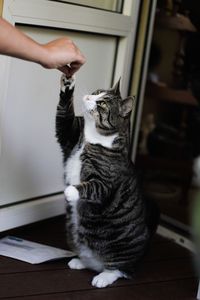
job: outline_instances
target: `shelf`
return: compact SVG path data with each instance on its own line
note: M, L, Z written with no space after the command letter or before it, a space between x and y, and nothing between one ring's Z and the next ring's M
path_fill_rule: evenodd
M146 88L146 95L162 101L171 102L185 105L192 106L197 106L198 104L197 100L196 99L191 93L190 91L186 90L178 90L167 87L160 86L154 83L150 82L148 82Z

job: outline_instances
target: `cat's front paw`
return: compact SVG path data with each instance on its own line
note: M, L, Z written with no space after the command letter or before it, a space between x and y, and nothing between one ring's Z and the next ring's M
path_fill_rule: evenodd
M72 90L75 84L75 76L73 75L72 77L68 78L67 78L65 74L62 74L61 78L61 82L60 84L62 93L63 92L67 91L66 90L66 89L71 90Z
M71 202L79 200L80 196L79 198L79 192L77 188L71 185L67 187L64 192L65 196L67 201Z

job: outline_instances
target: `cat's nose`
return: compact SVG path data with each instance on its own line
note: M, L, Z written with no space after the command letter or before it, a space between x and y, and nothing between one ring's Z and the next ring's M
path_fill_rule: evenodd
M84 100L88 100L86 101L90 100L90 95L86 95L84 98L86 99Z

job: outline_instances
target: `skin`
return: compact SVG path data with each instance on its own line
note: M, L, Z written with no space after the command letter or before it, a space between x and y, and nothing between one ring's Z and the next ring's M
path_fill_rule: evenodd
M39 64L45 68L50 69L57 69L64 73L69 77L79 70L81 66L86 62L85 58L73 41L66 37L64 37L51 41L46 44L41 44L35 41L13 26L2 18L0 18L0 54L6 55L33 62Z

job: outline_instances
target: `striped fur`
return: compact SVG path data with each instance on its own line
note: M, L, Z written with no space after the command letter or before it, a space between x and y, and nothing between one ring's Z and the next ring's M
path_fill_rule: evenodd
M73 101L74 79L66 79L63 75L61 83L60 101L57 108L56 125L56 135L64 155L65 175L67 212L66 216L67 230L67 238L72 250L81 258L81 264L76 261L71 261L71 265L90 267L101 273L101 276L93 280L93 285L100 287L105 286L113 282L109 272L113 271L112 278L127 277L134 275L136 266L143 256L149 242L152 233L149 228L146 221L146 208L138 187L135 169L128 155L129 143L129 118L131 110L131 97L122 101L119 90L119 84L110 90L99 90L92 94L84 97L83 101L85 105L84 119L73 115ZM73 194L69 186L73 186L77 192Z

